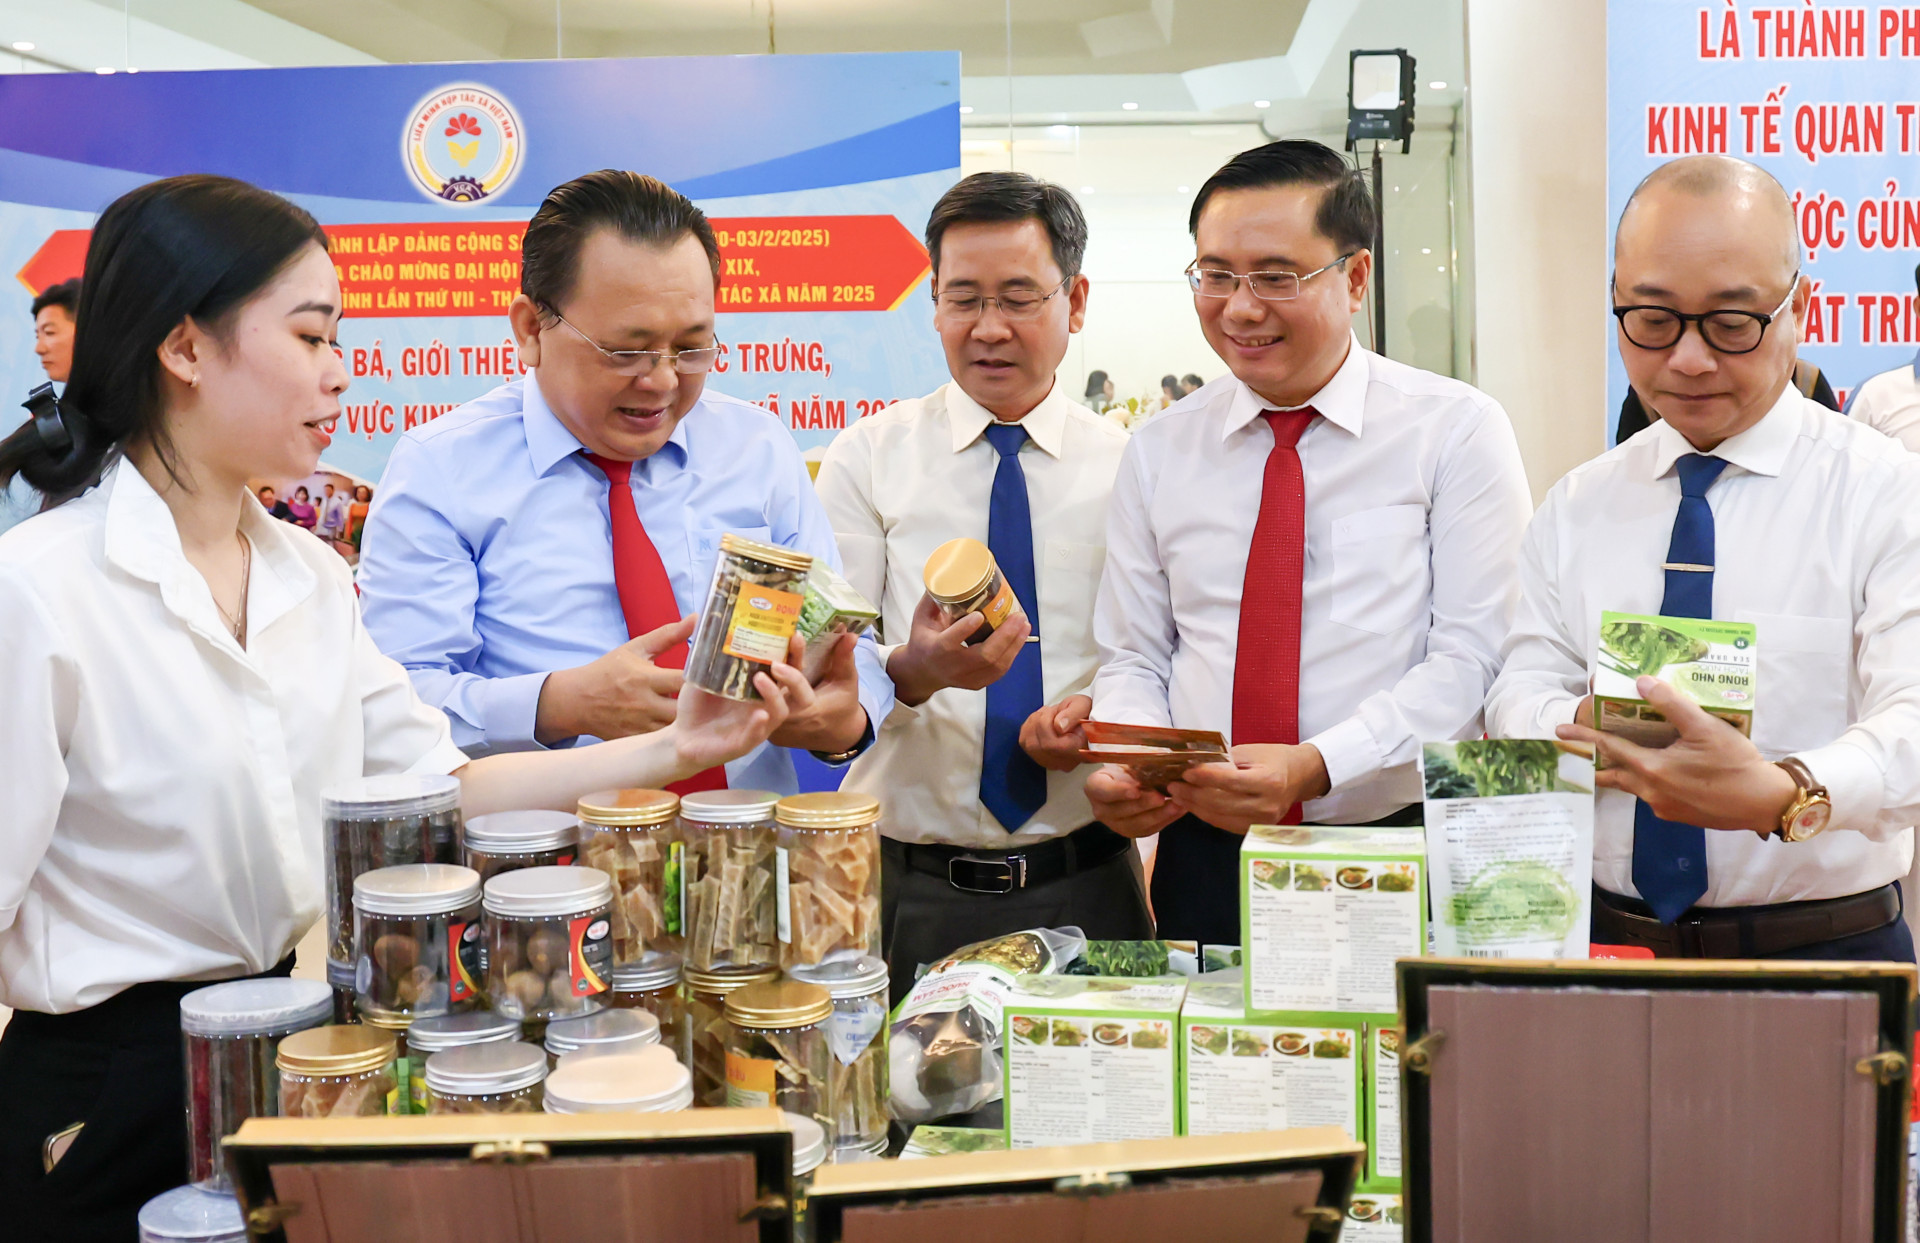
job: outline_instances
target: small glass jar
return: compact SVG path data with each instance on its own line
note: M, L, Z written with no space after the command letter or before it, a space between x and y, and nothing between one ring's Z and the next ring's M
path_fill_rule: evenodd
M1014 616L1026 616L1025 611L986 544L970 538L956 538L938 547L924 564L923 575L928 595L939 607L949 626L974 612L982 614L986 622L964 641L969 645L980 644Z
M301 1118L385 1116L389 1097L395 1090L395 1041L391 1035L370 1025L322 1026L293 1033L281 1040L275 1061L280 1075L280 1116Z
M659 1022L661 1043L668 1047L683 1064L691 1064L685 997L682 990L682 960L678 954L649 950L635 963L613 968L612 988L606 999L609 1007L641 1010L652 1014Z
M814 561L811 554L726 533L722 540L706 602L691 640L691 650L685 668L685 681L710 693L737 701L755 701L761 698L752 677L787 659L789 641L799 622L804 602L805 581Z
M322 796L324 869L327 879L328 959L352 967L354 960L352 896L356 879L365 872L392 866L427 863L460 864L459 779L449 775L391 775L357 779L328 789Z
M564 866L573 864L577 853L578 823L572 814L547 810L521 810L474 817L464 824L462 853L464 865L478 872L483 883L500 872L534 866Z
M544 1042L549 1068L556 1067L563 1057L608 1056L631 1052L643 1047L661 1044L659 1021L645 1010L608 1009L590 1015L556 1021L547 1026Z
M702 969L725 965L760 965L778 963L775 807L779 797L771 792L730 789L689 794L680 801L680 827L686 850L683 872L686 901L685 957L689 966Z
M828 1104L830 1139L839 1160L846 1153L884 1154L888 1143L889 1062L887 1041L883 1038L887 1020L888 967L880 957L845 954L814 966L796 966L790 973L792 978L827 989L834 1007L827 1031L830 1054Z
M612 953L616 966L634 961L651 948L681 953L683 942L683 844L678 825L679 796L665 790L627 789L594 793L579 800L580 847L579 864L604 872L613 884Z
M778 824L776 918L782 968L816 964L840 950L879 956L881 945L879 802L874 796L841 791L783 797L775 807Z
M220 983L188 993L180 1002L187 1089L187 1124L191 1182L195 1186L224 1191L230 1187L219 1144L248 1118L274 1116L278 1109L279 1081L274 1059L281 1039L294 1032L327 1024L333 1015L332 991L320 981L285 978L263 978Z
M408 1056L407 1093L411 1114L425 1114L429 1110L424 1065L434 1054L456 1048L520 1040L521 1023L491 1011L476 1011L417 1019L405 1031Z
M358 1008L364 1018L403 1028L414 1018L467 1010L479 1003L481 977L480 876L470 868L447 864L413 864L374 870L356 878L353 897L356 925L356 989Z
M405 1018L380 1017L363 1017L361 1021L366 1025L382 1031L394 1041L395 1051L393 1066L394 1086L387 1096L386 1113L391 1116L405 1116L420 1112L413 1107L410 1084L413 1076L423 1073L424 1056L411 1053L408 1038L411 1023Z
M825 988L790 979L781 979L748 986L729 995L725 1009L729 1030L726 1058L727 1105L731 1107L773 1107L812 1117L831 1130L828 1093L830 1054L826 1032L834 1007Z
M774 966L717 968L705 971L688 970L684 974L685 1013L689 1051L686 1063L692 1072L697 1103L703 1107L717 1107L726 1105L726 1056L729 1028L726 1016L726 999L730 994L751 985L777 980L780 972Z
M153 1197L138 1211L137 1222L139 1243L247 1243L248 1236L241 1208L233 1194L194 1186L182 1186Z
M592 868L549 866L520 869L496 875L484 885L487 955L487 992L497 1013L522 1021L544 1022L599 1010L611 977L611 885L606 875Z
M572 1058L548 1075L544 1112L555 1114L630 1112L665 1112L689 1108L694 1102L689 1071L660 1046L652 1045L634 1052L587 1058Z
M467 1045L437 1052L426 1059L427 1114L502 1114L543 1112L543 1084L548 1072L547 1059L539 1048L515 1041Z

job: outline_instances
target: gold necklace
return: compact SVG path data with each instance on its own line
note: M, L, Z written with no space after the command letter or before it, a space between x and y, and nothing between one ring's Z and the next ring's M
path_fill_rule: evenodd
M237 642L244 648L248 615L248 600L250 593L251 545L242 533L237 533L243 556L243 566L238 619L224 608L216 596L214 600L217 611Z

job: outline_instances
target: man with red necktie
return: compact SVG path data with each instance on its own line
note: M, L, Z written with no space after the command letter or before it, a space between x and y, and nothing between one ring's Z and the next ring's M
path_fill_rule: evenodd
M1242 836L1254 823L1418 823L1420 742L1480 735L1482 704L1513 607L1515 554L1531 505L1516 442L1500 405L1466 384L1392 361L1361 347L1350 328L1371 278L1372 203L1363 178L1325 145L1283 140L1235 156L1200 188L1190 218L1197 255L1187 274L1203 332L1233 374L1204 386L1135 432L1109 509L1108 560L1094 619L1103 665L1086 700L1043 708L1031 724L1035 744L1048 749L1083 718L1223 731L1235 764L1196 767L1165 796L1141 789L1123 769L1105 767L1088 778L1087 795L1099 819L1125 836L1160 835L1151 890L1160 936L1229 944L1238 942L1237 858Z

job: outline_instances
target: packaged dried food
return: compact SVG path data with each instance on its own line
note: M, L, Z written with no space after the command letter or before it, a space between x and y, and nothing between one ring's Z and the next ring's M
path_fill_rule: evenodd
M214 984L187 994L180 1003L187 1090L187 1125L191 1183L222 1191L229 1186L219 1144L250 1117L272 1117L278 1112L279 1078L274 1059L281 1039L294 1032L328 1024L334 1007L331 990L320 981L285 978L262 978Z
M389 1096L395 1089L395 1040L387 1033L367 1025L333 1025L298 1031L282 1039L275 1058L280 1077L280 1116L302 1118L377 1116L386 1114Z
M460 864L459 780L453 776L401 774L364 778L331 787L322 796L324 869L327 880L327 919L330 961L352 966L354 962L352 897L355 879L365 872L392 866L425 863Z
M137 1216L138 1243L247 1243L248 1235L239 1202L232 1194L195 1186L182 1186L158 1195L142 1206Z
M667 1050L655 1044L634 1052L587 1058L571 1058L548 1076L544 1111L555 1114L627 1112L664 1112L690 1108L694 1099L689 1070L672 1058Z
M777 803L776 917L781 967L818 963L837 950L879 955L881 930L879 803L873 796L840 791L787 796Z
M661 1042L684 1064L692 1065L692 1057L685 999L682 988L682 961L680 956L663 951L649 950L635 963L617 967L613 971L612 988L605 999L612 1008L644 1010L659 1021Z
M752 676L786 660L790 640L802 613L806 577L814 562L810 554L729 534L723 536L707 599L691 641L691 651L685 667L685 681L713 694L740 701L759 700Z
M647 1046L661 1044L658 1019L645 1010L607 1009L588 1015L554 1021L546 1028L544 1044L549 1067L555 1067L563 1057L605 1056L631 1052Z
M730 789L689 794L680 803L680 829L685 845L686 942L685 957L689 966L702 969L723 965L759 965L779 962L776 914L777 883L775 860L777 829L774 812L780 796L764 791Z
M499 872L534 866L565 866L576 862L578 830L577 819L569 813L547 810L519 810L474 817L464 822L462 862L479 873L483 883Z
M497 1114L542 1112L543 1103L542 1086L548 1071L547 1059L538 1047L518 1042L491 1042L463 1046L436 1052L426 1059L425 1076L429 1114Z
M473 869L451 864L412 864L379 869L362 874L354 882L356 989L358 1008L365 1018L403 1027L414 1018L471 1009L479 1003L481 969L480 877Z
M731 1107L778 1108L816 1119L831 1131L829 1109L830 1054L826 1030L834 1008L825 988L788 978L749 985L728 995L725 1014L729 1029L726 1058L726 1104Z
M826 1030L829 1051L828 1114L830 1141L837 1152L851 1150L882 1155L888 1144L888 1063L886 1042L880 1038L887 1025L888 965L879 957L844 951L815 966L795 966L789 973L792 978L827 989L834 1008Z
M714 1107L726 1105L726 1056L729 1028L725 1012L726 998L732 993L750 985L779 979L779 970L772 966L756 967L728 967L685 971L685 1008L690 1052L687 1062L693 1076L693 1085L700 1107Z
M957 538L940 545L929 557L922 572L927 592L950 625L975 612L986 619L965 642L970 645L981 643L1014 616L1026 616L1025 611L985 542L968 538Z
M873 628L879 617L878 609L842 576L825 563L816 561L805 579L801 614L796 630L806 644L801 670L810 682L817 683L825 673L828 660L837 639L844 634L860 635Z
M604 872L613 884L612 949L614 964L632 963L649 948L681 952L684 938L683 844L678 823L679 797L665 790L627 789L597 792L579 800L580 864Z
M406 1045L408 1052L407 1094L412 1114L425 1114L427 1110L425 1063L435 1054L451 1049L475 1045L519 1040L522 1033L521 1022L491 1011L477 1010L463 1013L417 1019L406 1029Z
M548 866L521 869L496 875L484 885L483 907L486 915L487 993L496 1012L515 1019L541 1023L601 1009L612 969L611 925L612 889L607 875L593 868Z

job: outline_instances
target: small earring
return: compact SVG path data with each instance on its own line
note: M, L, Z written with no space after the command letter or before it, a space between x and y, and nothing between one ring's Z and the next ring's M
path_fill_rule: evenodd
M196 372L189 380L189 387L197 389L200 378Z

